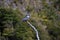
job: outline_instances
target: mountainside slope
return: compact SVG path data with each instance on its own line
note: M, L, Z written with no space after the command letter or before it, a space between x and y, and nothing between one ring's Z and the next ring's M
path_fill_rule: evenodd
M55 4L56 0L51 1L47 0L43 1L45 0L0 0L0 27L3 29L2 34L1 34L1 30L0 33L1 35L0 35L1 36L0 39L2 39L6 40L4 39L9 40L37 40L36 35L34 31L27 23L28 22L23 22L22 20L28 13L30 15L30 19L28 20L31 24L35 26L39 33L39 36L41 40L60 40L60 30L59 32L60 28L60 16L57 10L59 10L54 7L54 2Z

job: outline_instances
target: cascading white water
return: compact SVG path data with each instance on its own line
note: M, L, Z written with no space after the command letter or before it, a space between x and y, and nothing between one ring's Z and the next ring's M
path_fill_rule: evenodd
M31 26L32 30L33 28L36 33L37 40L40 40L39 37L37 29L29 22L27 20L27 23Z
M27 22L36 33L37 40L40 40L39 36L38 31L28 20ZM24 9L26 8L22 9L26 12L23 12L27 14L25 15L29 15L31 14Z
M31 26L32 30L33 28L36 33L37 40L40 40L39 37L37 29L29 22L27 20L27 23ZM26 14L28 15L31 14L27 12L23 6L21 9L24 14L22 15Z

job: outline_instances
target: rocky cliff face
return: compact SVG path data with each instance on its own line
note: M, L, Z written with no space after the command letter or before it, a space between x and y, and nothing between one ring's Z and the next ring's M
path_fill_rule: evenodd
M10 7L14 9L18 8L19 10L24 11L24 7L26 9L27 6L31 6L30 7L35 9L33 10L37 10L36 11L43 8L43 5L42 0L0 0L0 6L8 8ZM50 0L46 0L47 5L48 4L50 4L52 3L48 1Z

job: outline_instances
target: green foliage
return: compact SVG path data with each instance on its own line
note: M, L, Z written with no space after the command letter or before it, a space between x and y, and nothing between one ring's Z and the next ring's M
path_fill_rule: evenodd
M59 12L60 10L60 0L58 0L54 2L54 6Z
M59 19L60 18L57 13L56 9L54 7L55 4L54 3L56 3L56 0L50 0L50 2L54 2L50 6L46 3L46 0L42 0L42 5L43 5L43 8L38 13L33 12L34 10L33 10L34 8L31 6L29 5L26 7L26 11L28 11L31 12L32 18L31 20L29 20L33 25L36 26L37 29L38 29L39 33L41 33L41 31L43 36L41 36L41 34L40 34L40 36L42 37L41 39L45 40L46 39L48 40L48 37L47 36L48 35L49 37L51 37L51 40L59 40L60 39L60 31L59 30L60 30L60 19ZM36 39L35 33L32 30L30 27L26 22L22 22L22 17L24 16L20 13L20 11L17 10L13 10L14 9L0 8L0 28L5 29L3 30L3 33L2 32L3 36L7 36L7 39L8 37L12 37L13 40L16 39L16 40L35 40ZM45 30L43 28L45 27L42 28L42 27L38 26L39 23L37 23L37 20L38 22L42 22L42 24L46 25L48 27ZM44 33L47 30L48 33L49 33L49 35ZM18 2L18 0L15 0L14 3L17 3ZM59 4L59 1L57 2L57 4ZM24 4L21 2L21 4ZM32 11L34 14L32 14ZM50 33L52 31L52 34ZM41 29L43 29L42 31ZM44 36L46 36L45 38ZM37 14L39 14L37 15ZM13 38L13 37L15 37ZM3 6L2 6L3 7ZM44 38L44 39L43 39Z
M30 12L33 10L33 7L32 7L28 5L26 8L27 11Z
M19 22L19 17L17 17L16 13L12 12L14 11L10 9L0 8L0 28L11 28L11 27L15 28L16 27L18 22ZM10 31L6 32L7 33L11 33L13 30L12 31L8 32ZM7 34L7 35L8 35L9 34Z
M37 18L39 18L42 24L47 26L46 30L48 31L49 35L51 37L51 40L55 39L54 40L56 40L60 38L59 36L60 36L60 32L59 31L60 30L60 19L59 19L60 18L56 10L56 8L54 8L53 4L51 4L51 6L49 6L48 4L44 3L45 1L43 3L43 9L41 9L41 11L38 12L38 17ZM52 31L52 34L49 32ZM53 3L56 2L54 1ZM37 20L37 19L36 19ZM58 37L59 37L59 38Z
M29 40L27 39L32 40L33 40L33 37L35 40L35 35L33 34L35 34L26 22L22 22L22 17L23 17L21 13L19 11L10 9L2 8L0 8L0 20L1 18L0 23L0 27L3 27L3 26L7 28L4 28L2 35L8 37L6 38L11 37L12 37L13 40L15 39L18 40ZM2 23L2 26L1 25Z

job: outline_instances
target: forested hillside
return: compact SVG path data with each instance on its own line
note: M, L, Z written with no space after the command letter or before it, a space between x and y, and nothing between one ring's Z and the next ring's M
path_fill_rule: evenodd
M42 40L60 40L60 0L0 0L0 40L37 40L36 32L34 30L27 22L27 21L31 23L36 29L38 31L39 39ZM22 20L25 16L26 17L27 14L28 16L29 14L30 18L24 21Z

